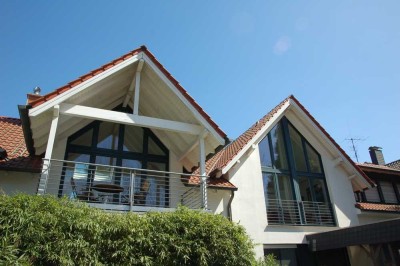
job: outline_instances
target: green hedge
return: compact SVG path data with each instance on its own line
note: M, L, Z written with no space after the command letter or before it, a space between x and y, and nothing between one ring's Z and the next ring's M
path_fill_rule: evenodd
M37 196L19 195L12 197L0 195L0 265L8 264L35 265L251 265L255 263L252 244L242 227L231 222L219 215L213 215L181 208L174 212L164 213L149 213L144 215L108 213L88 207L79 203L47 196Z

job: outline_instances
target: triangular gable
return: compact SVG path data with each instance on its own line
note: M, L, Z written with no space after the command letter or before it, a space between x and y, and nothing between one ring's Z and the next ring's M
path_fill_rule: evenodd
M176 90L178 96L194 113L197 112L203 120L203 125L211 131L216 137L220 139L220 142L226 138L226 135L204 110L199 105L167 70L163 66L145 46L141 46L141 47L130 52L90 72L47 94L35 99L30 100L28 103L33 109L30 110L30 114L35 115L51 108L59 102L63 96L67 96L62 101L68 100L68 94L72 94L73 90L88 84L96 79L101 78L102 75L108 75L108 70L121 68L133 62L139 54L149 62L157 71L160 71L167 81L171 83Z
M228 172L244 154L262 139L283 116L286 111L290 108L296 112L301 114L307 118L317 130L320 135L335 148L338 154L342 156L344 162L350 167L352 167L364 186L363 188L367 188L369 183L370 186L374 186L373 181L369 179L366 175L351 159L345 152L326 131L305 108L293 95L291 95L285 99L267 114L259 120L235 140L216 154L206 162L206 169L208 174L220 170L224 174Z

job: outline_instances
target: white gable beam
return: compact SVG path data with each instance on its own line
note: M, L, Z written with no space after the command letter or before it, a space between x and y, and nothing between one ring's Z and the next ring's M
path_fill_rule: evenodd
M238 161L240 164L240 158L247 153L248 149L249 149L254 145L252 144L257 144L266 134L276 123L276 122L280 120L286 110L290 105L289 102L286 102L273 116L263 127L243 148L222 170L222 174L223 174L227 173Z
M109 69L108 69L101 73L85 81L71 89L44 103L36 107L29 110L29 116L37 116L58 104L60 104L68 99L73 96L79 93L83 90L96 83L102 80L124 68L134 63L141 57L143 53L142 52L126 60Z
M77 105L67 104L63 103L65 104L61 104L60 112L65 115L85 118L89 119L105 121L124 124L158 129L176 132L189 134L198 135L203 131L203 127L187 123L180 122L162 119L131 114L124 113L96 108Z
M143 67L144 61L142 58L139 62L138 68L136 72L135 88L134 101L134 105L133 114L138 115L139 105L140 86L141 75L141 71Z
M225 142L224 138L219 135L216 131L209 123L194 107L181 93L177 88L161 71L146 54L143 54L143 58L145 59L146 63L146 65L150 67L159 77L175 94L189 109L193 114L198 121L214 136L221 145L225 144Z
M136 70L136 73L133 78L129 88L127 94L123 103L123 107L126 107L133 94L134 88L136 88L135 91L135 101L139 96L136 97L136 90L138 90L140 85L140 74L142 70L144 64L144 60L142 59L140 59Z

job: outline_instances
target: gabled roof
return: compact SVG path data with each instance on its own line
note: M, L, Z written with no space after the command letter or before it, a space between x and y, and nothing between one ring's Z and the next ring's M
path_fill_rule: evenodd
M112 61L82 76L57 89L38 98L34 99L34 97L28 97L28 99L32 99L27 103L33 107L37 107L46 102L70 90L80 84L98 75L111 68L120 64L130 58L142 52L146 54L153 62L158 68L169 80L190 103L199 113L215 130L223 139L227 136L211 118L177 81L164 67L156 58L145 46L141 46L141 47L131 51Z
M273 122L276 118L277 113L288 107L292 104L295 103L314 124L328 139L354 168L370 185L374 186L374 182L356 165L346 153L327 132L294 96L290 95L263 117L254 124L246 131L235 140L213 156L206 163L206 173L209 174L217 169L224 170L223 172L228 171L227 166L232 162L239 159L241 153L249 146L248 144L254 139L257 134L261 132L265 125L269 122ZM199 168L193 173L195 174L199 174ZM194 176L192 182L198 182Z
M357 165L365 172L380 172L384 173L400 175L400 169L395 169L397 168L390 167L387 165L379 165L371 163L366 162L364 163L358 163Z
M0 146L7 151L7 159L3 160L0 160L0 170L18 171L35 172L40 172L42 162L41 158L37 156L31 157L28 152L26 146L22 130L21 123L20 119L0 116Z

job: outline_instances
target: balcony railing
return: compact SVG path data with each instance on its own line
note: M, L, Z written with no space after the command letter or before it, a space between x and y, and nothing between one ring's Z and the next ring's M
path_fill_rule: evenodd
M38 194L52 194L60 197L65 196L73 200L85 202L94 207L110 210L143 212L152 210L163 211L172 210L181 205L186 206L192 209L207 209L206 183L208 179L204 176L196 176L201 183L197 185L189 185L188 181L191 174L187 174L163 171L131 168L107 165L95 164L51 159L53 160L44 160L43 168L38 190Z
M333 213L333 208L331 203L321 202L300 201L288 200L268 199L267 204L267 213L268 223L274 225L299 225L322 226L334 226L336 225Z

